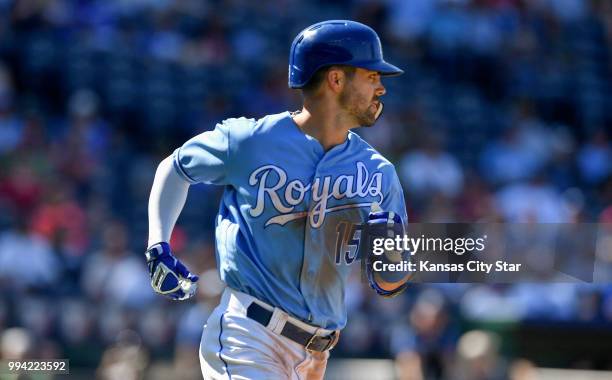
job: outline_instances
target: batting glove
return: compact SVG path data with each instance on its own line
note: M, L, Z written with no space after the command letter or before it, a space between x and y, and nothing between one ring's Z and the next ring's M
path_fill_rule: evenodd
M151 280L151 285L156 293L161 294L173 300L184 300L192 297L195 293L197 286L198 276L194 275L176 258L172 255L169 244L164 242L152 245L145 253L146 258Z
M370 213L369 212L367 223L371 230L383 230L386 225L387 237L394 238L396 234L403 234L403 223L400 215L394 212L383 211L378 203L372 203Z
M373 266L374 260L381 260L387 263L395 263L409 257L409 252L402 252L390 251L381 256L376 256L371 252L367 252L367 256L365 262L365 267L366 273L370 287L383 297L393 297L399 294L407 287L411 274L402 272L376 272ZM397 235L403 234L403 223L399 214L393 212L383 211L377 203L374 203L368 217L366 230L367 241L371 241L374 238L393 238Z
M393 212L380 211L378 212L371 212L368 216L368 220L367 222L370 226L385 225L389 226L391 228L398 229L397 224L401 229L402 223L401 217L398 214Z

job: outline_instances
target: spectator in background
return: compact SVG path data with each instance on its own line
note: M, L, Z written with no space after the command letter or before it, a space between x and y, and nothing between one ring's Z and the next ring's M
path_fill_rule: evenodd
M185 43L183 36L178 32L177 23L177 18L170 12L157 12L153 22L153 32L148 41L148 52L154 57L162 61L171 61L175 62L179 60Z
M538 171L544 164L541 156L529 148L522 139L521 130L517 127L512 127L503 132L502 137L485 148L481 156L481 170L484 177L492 184L503 184L528 178Z
M150 289L148 273L141 257L127 250L127 233L125 225L118 221L114 221L105 226L103 230L103 244L102 248L87 258L83 269L82 286L88 296L95 301L107 304L116 304L132 308L144 307L152 301L153 295Z
M32 228L34 232L44 237L49 241L60 242L67 253L74 256L81 256L85 251L89 243L86 215L84 209L77 201L74 197L74 191L72 182L58 182L47 182L45 192L46 198L34 213L32 221Z
M53 156L57 169L61 174L64 181L71 183L74 188L73 196L79 199L87 199L99 176L103 173L102 166L107 158L110 142L110 130L108 124L99 114L99 97L89 89L80 89L70 96L68 107L69 120L58 138L52 146Z
M14 217L20 217L24 215L30 215L38 204L43 194L43 190L44 186L37 174L28 162L20 162L18 161L8 168L8 175L4 178L0 177L0 203L5 205L4 209L14 214Z
M577 158L577 162L580 172L581 177L585 184L592 186L600 184L612 174L612 146L605 130L601 129L592 134L588 142L581 148Z
M563 130L555 131L543 123L536 113L533 103L527 100L521 100L514 104L512 110L512 126L504 131L501 138L488 145L481 154L481 172L490 183L498 185L530 178L544 168L558 150L564 149L563 140Z
M391 336L391 351L395 357L397 371L401 380L414 380L452 378L454 373L448 371L451 367L455 346L458 336L458 330L451 320L445 299L439 292L428 288L419 295L409 314L408 320L401 321L394 326Z
M79 148L85 153L92 156L100 161L107 153L111 131L109 125L100 115L100 100L96 93L89 89L80 89L70 96L68 106L69 122L63 138L67 144L75 149Z
M409 1L397 0L387 0L389 4L389 8L394 10L389 15L389 28L388 32L391 36L401 40L416 40L422 38L426 33L432 21L436 15L436 11L439 1L435 0L413 0Z
M469 289L461 299L461 313L468 320L478 322L500 322L513 323L523 320L543 318L549 320L569 320L576 315L577 304L576 299L578 294L574 285L566 283L515 283L517 284L492 286L483 284L475 285Z
M141 337L135 332L128 330L124 330L116 337L116 343L107 349L103 354L100 365L96 372L96 378L102 380L113 380L117 379L128 380L138 380L144 378L145 371L149 363L149 356L147 351L142 345Z
M436 12L436 17L433 17L427 33L429 48L429 52L440 68L446 68L441 72L453 79L457 79L455 70L462 65L458 65L462 49L468 36L466 36L470 20L470 15L466 7L457 1L446 0L440 2Z
M3 64L0 60L0 156L13 151L19 146L23 138L23 124L21 120L14 111L14 99L12 78L7 68Z
M501 189L496 195L496 206L500 213L506 221L513 223L566 223L570 222L574 219L576 212L571 206L551 184L547 182L544 176L541 174L526 182L520 182Z
M588 1L582 0L542 0L538 1L528 2L526 4L535 9L539 8L538 11L543 12L548 12L552 11L557 18L562 22L569 23L577 22L585 16L587 12L587 5Z
M58 279L61 271L60 262L54 255L47 240L28 231L28 219L21 217L15 220L14 228L0 233L0 283L3 289L9 289L20 292L31 288L52 293L54 289L54 285Z
M472 223L486 221L497 221L499 218L494 206L494 195L481 177L472 172L468 172L466 176L465 185L453 208L457 210L457 221Z
M74 298L69 299L63 299L58 303L61 311L58 315L58 323L57 330L63 341L69 344L69 346L76 347L76 351L80 351L82 355L92 355L97 351L92 348L97 346L95 341L96 331L96 308L84 299ZM90 348L90 352L86 352L85 348Z
M175 315L176 310L171 310L158 303L151 305L137 314L131 315L131 322L135 323L136 327L142 338L143 343L153 351L158 353L167 352L171 352L175 336L175 330L176 326Z
M520 320L523 316L524 312L516 302L508 296L508 287L503 285L495 286L491 286L483 284L472 284L461 298L459 307L463 317L469 321L489 322L514 323Z
M420 147L402 157L399 164L400 168L399 173L401 179L407 191L419 198L436 194L440 194L450 198L455 197L461 191L463 184L463 171L457 160L450 154L443 150L443 136L439 133L433 132L425 137L423 142Z
M423 200L421 212L415 219L424 223L453 223L457 221L457 217L455 207L454 209L452 200L440 194L435 194Z
M36 341L52 336L54 330L57 313L60 311L57 307L55 298L42 295L25 295L28 293L22 293L21 296L15 299L13 311L20 322L19 326L28 330L28 331Z
M500 354L500 338L494 333L476 330L465 333L459 340L457 349L458 359L455 370L453 368L453 379L462 380L503 380L507 379L508 367L508 363Z

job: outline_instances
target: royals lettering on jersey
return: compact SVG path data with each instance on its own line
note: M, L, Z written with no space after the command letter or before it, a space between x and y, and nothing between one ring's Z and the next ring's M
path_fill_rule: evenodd
M346 312L344 300L344 285L350 270L349 262L337 263L335 257L340 226L365 222L372 202L378 202L383 209L399 213L405 221L406 214L402 190L393 165L355 134L350 131L346 142L326 151L317 140L303 133L293 121L289 112L256 119L227 119L213 130L194 137L173 153L176 171L191 183L205 183L225 186L216 222L216 255L221 279L229 286L276 306L309 323L330 329L343 328L346 322ZM203 223L209 223L209 219L203 218Z
M267 205L266 200L270 200L269 204L281 214L270 218L266 221L265 226L273 224L283 225L291 221L308 216L311 227L318 228L323 224L327 213L357 207L369 207L372 202L352 203L328 208L328 202L332 197L338 200L344 199L351 200L357 197L363 198L368 197L374 197L378 203L382 203L383 198L382 189L382 172L375 172L370 174L364 162L356 162L355 175L339 175L332 181L332 176L316 177L312 183L304 184L298 178L288 182L287 172L279 166L269 164L254 170L249 177L249 185L257 187L257 202L249 211L251 216L258 217L262 214ZM303 202L307 192L311 192L314 206L310 212L293 212L296 206ZM268 175L272 172L277 173L277 180L271 185L267 184Z

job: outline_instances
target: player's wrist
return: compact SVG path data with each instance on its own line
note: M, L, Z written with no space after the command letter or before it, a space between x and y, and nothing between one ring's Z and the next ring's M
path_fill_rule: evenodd
M157 245L165 245L169 247L170 245L168 241L164 240L156 240L158 239L152 240L150 239L148 242L147 249L145 250L148 250Z
M163 242L158 242L150 245L145 252L145 256L148 262L152 261L164 256L171 254L171 249L169 243L162 241Z

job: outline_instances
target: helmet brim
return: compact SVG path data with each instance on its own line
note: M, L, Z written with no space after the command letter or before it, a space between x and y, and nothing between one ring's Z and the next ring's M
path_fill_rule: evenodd
M378 62L374 62L368 63L361 65L355 65L355 66L378 72L383 76L397 76L403 74L404 72L403 70L385 61L380 61Z

